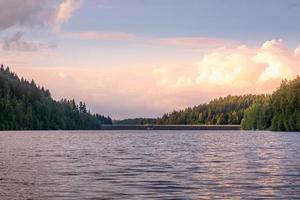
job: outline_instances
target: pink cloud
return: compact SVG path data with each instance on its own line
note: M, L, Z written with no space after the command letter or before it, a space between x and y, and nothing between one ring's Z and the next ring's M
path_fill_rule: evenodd
M300 59L296 56L292 50L286 49L283 45L281 40L272 40L264 42L260 48L252 48L245 46L235 48L218 50L205 55L197 64L199 71L197 79L198 84L210 82L210 84L217 85L228 85L232 86L236 85L240 87L243 82L247 87L251 86L257 90L264 91L264 83L271 81L285 79L291 79L300 73ZM270 90L274 89L273 86Z
M89 31L85 32L60 32L59 35L60 36L64 38L74 39L87 40L131 40L136 38L138 37L133 34L131 34L123 32L100 32L92 31Z
M204 50L210 50L218 48L229 47L235 45L232 41L225 40L216 38L202 37L170 37L168 38L164 38L156 40L159 43L163 45L167 45L181 47L185 47Z

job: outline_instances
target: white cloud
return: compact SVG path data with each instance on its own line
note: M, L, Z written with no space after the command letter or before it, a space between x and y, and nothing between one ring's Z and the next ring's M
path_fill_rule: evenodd
M259 82L265 82L271 79L291 79L300 72L300 60L295 53L297 50L292 51L284 47L281 39L277 40L273 40L265 42L260 49L252 59L256 63L266 65L263 71L260 75L258 79Z
M300 46L298 46L294 51L294 55L296 56L300 56Z
M282 39L272 39L274 40L265 41L267 42L263 43L261 49L264 50L272 50L279 49L283 48L282 43Z
M60 31L61 25L69 20L72 16L76 10L80 8L83 2L83 0L64 0L58 7L56 11L56 14L54 20L54 30L58 32Z
M266 42L259 48L250 48L246 46L238 48L218 50L204 56L197 64L199 68L199 74L197 78L197 83L200 84L208 82L212 84L223 85L240 85L242 83L247 86L252 85L257 88L257 83L264 84L262 83L274 80L289 79L300 73L300 59L295 56L294 52L283 47L282 40L271 40Z

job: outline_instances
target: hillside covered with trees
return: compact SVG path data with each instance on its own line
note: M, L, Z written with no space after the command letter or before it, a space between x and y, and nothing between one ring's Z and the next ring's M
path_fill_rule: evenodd
M285 131L300 131L300 77L298 77L290 81L284 80L278 89L272 95L252 95L232 96L230 95L224 98L219 98L211 101L207 104L202 104L197 106L186 108L186 109L165 114L160 118L157 119L156 123L161 124L194 124L217 125L241 125L241 128L247 130L262 130Z
M290 81L286 80L282 82L281 86L268 98L263 102L258 102L249 107L245 112L241 125L242 129L256 129L263 130L268 129L276 131L300 131L300 76L295 79Z
M252 95L232 96L230 95L226 97L221 97L217 99L212 100L207 104L201 104L197 106L187 108L183 110L175 111L165 114L160 118L156 119L158 124L194 124L217 125L240 125L241 122L244 116L244 111L248 108L255 103L264 102L270 96L266 95Z
M98 129L103 124L111 124L112 120L108 117L97 114L91 114L87 109L85 103L81 102L77 105L74 100L61 99L60 101L55 101L48 90L43 87L38 86L33 80L29 82L23 78L19 78L16 74L10 71L8 67L6 68L1 64L0 73L0 130L52 130L63 129L67 130L80 129Z

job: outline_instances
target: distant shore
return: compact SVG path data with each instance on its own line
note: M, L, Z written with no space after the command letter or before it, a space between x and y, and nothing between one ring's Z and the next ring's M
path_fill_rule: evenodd
M103 130L240 130L240 125L122 125L124 124L120 125L116 124L114 125L102 125L100 129Z

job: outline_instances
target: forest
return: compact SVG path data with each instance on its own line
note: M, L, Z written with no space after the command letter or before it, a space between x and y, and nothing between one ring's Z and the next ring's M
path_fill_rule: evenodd
M296 77L295 79L290 81L284 80L281 84L279 88L270 95L256 95L228 96L223 98L221 97L211 101L207 104L203 104L182 110L165 114L160 118L156 119L158 124L195 124L218 125L241 125L241 128L245 130L262 130L285 131L300 131L300 77Z
M152 124L156 124L156 118L130 118L126 119L118 120L113 120L113 124L117 124L122 125L126 124L127 125L141 125Z
M284 80L278 89L268 98L266 98L264 102L258 102L252 105L247 109L245 110L244 117L241 123L242 129L251 130L265 130L267 129L275 131L300 131L300 77L298 77L293 80L288 81Z
M33 81L28 81L23 78L19 78L16 74L10 71L9 67L5 67L1 64L0 73L0 130L56 130L60 129L65 130L98 129L101 127L101 124L112 124L112 121L110 117L106 117L98 114L92 114L88 111L84 102L75 103L74 99L72 100L62 99L59 101L54 100L51 96L49 90L39 86Z
M156 119L158 124L194 124L217 125L240 125L244 115L245 110L255 103L263 103L268 97L268 95L251 95L233 96L229 95L226 97L222 97L213 100L206 104L201 104L193 107L189 107L183 110L175 111L165 114L160 118Z

